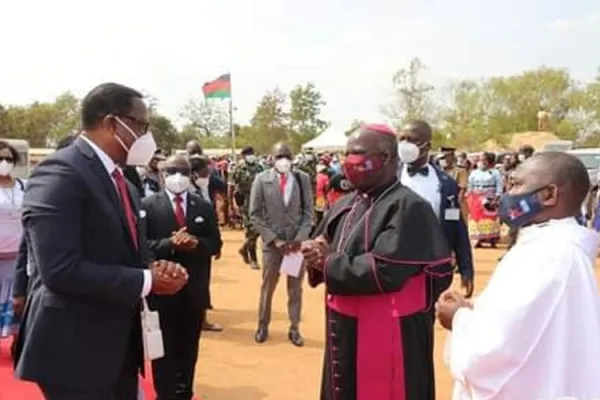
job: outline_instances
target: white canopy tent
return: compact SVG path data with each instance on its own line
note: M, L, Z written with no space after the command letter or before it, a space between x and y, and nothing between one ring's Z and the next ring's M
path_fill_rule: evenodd
M308 149L312 149L316 152L323 151L341 151L345 149L346 143L348 139L343 131L329 129L324 132L301 146L303 150Z

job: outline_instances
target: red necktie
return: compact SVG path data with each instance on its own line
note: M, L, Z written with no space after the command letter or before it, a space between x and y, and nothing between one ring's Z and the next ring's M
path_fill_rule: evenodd
M183 200L180 194L176 194L175 199L175 215L176 221L179 227L183 227L186 225L185 220L185 215L182 204Z
M138 248L137 231L136 222L128 191L124 176L118 168L113 171L112 176L116 184L117 188L125 215L132 240L136 249Z
M280 174L279 181L280 191L282 195L284 195L286 186L287 178L286 174Z

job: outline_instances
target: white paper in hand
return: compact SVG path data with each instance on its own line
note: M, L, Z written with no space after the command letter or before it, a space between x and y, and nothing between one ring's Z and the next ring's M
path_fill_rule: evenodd
M160 326L160 319L158 311L151 311L148 306L145 297L143 300L143 307L141 314L142 335L145 359L150 361L164 357L164 347L162 333Z
M299 252L295 252L285 255L284 254L280 268L280 272L290 276L299 277L303 262L303 255Z

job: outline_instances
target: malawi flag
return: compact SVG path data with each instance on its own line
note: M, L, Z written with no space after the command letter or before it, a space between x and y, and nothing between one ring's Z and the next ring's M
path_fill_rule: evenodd
M231 78L229 73L220 76L216 79L210 82L205 83L202 88L204 95L206 99L217 98L223 99L231 97Z

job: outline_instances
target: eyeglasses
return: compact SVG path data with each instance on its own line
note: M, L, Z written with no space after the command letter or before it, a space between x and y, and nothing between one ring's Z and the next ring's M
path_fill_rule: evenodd
M0 162L5 161L9 163L14 163L14 159L12 157L6 156L0 156Z
M134 117L126 115L119 115L120 118L126 119L133 122L139 126L139 130L141 134L145 134L148 132L150 125L148 122L142 121Z

